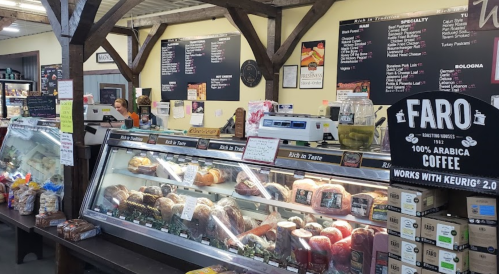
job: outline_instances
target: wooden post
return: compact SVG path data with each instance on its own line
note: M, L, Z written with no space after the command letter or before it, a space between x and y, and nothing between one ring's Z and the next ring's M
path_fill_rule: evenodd
M276 51L277 52L281 45L282 29L282 11L283 10L279 9L276 18L268 18L267 44L267 53L270 59L272 59ZM278 102L279 98L280 68L276 66L273 66L273 74L271 80L266 80L265 99L274 101Z

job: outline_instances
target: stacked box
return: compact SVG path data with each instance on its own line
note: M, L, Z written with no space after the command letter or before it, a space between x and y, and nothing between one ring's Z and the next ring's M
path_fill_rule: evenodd
M423 268L431 271L436 272L447 274L464 274L469 273L469 256L468 249L461 251L455 251L438 247L433 245L427 244L423 244Z
M446 216L445 214L437 213L423 217L422 220L421 241L426 244L436 245L437 246L446 249L461 251L469 247L468 232L468 220L463 218Z

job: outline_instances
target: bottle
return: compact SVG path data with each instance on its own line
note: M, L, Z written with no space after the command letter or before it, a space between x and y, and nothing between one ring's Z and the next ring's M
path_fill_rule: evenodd
M339 140L342 147L349 149L368 149L371 145L373 141L375 120L374 109L372 101L368 97L368 93L351 93L343 103L340 108L338 130Z

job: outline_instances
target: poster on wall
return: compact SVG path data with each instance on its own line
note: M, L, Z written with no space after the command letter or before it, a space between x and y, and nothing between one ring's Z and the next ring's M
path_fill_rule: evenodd
M58 91L57 82L63 78L62 75L62 64L56 64L52 65L42 65L41 68L41 94L44 95L53 95L57 96Z
M323 87L324 73L325 43L324 39L320 41L304 42L302 44L301 57L300 80L300 89L322 89Z
M370 94L370 81L368 80L360 80L362 81L358 81L347 83L338 83L337 88L337 101L345 101L349 94L354 93L367 93L369 98Z

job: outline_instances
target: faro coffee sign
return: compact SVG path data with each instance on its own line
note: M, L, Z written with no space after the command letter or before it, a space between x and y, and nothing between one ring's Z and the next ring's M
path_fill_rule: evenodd
M491 105L473 97L456 93L438 91L421 93L406 98L398 102L388 109L388 117L392 164L391 176L393 180L398 181L419 183L439 186L446 185L453 188L479 190L485 193L497 193L497 182L494 178L499 178L499 167L496 162L496 158L499 154L499 110Z

